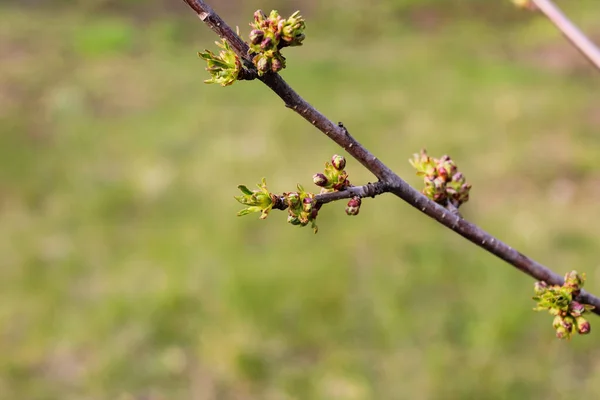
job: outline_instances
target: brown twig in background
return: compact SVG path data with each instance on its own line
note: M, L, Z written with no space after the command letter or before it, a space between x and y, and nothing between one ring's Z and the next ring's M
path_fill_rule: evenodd
M412 206L473 243L500 258L531 277L552 285L561 285L565 282L562 277L543 265L517 251L475 225L465 220L455 213L437 204L412 187L352 137L342 124L335 124L307 102L296 92L278 74L268 73L258 78L282 99L287 107L293 110L321 131L346 151L379 179L381 185L385 185L386 189ZM246 64L250 59L248 52L249 46L202 0L184 0L212 30L230 43L232 48ZM582 290L577 299L581 302L595 306L594 313L600 315L600 299Z
M600 70L600 51L596 45L578 28L573 24L551 0L530 0L563 34L573 45L577 49L598 69Z

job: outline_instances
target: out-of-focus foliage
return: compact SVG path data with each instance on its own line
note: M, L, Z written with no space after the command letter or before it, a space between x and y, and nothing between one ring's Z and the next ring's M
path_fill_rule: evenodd
M29 1L0 3L0 399L563 399L600 397L600 358L596 332L568 343L556 340L545 315L531 311L531 280L390 196L364 200L358 217L345 216L345 202L323 206L319 214L319 235L286 225L286 213L273 211L268 219L238 218L237 185L267 177L271 191L291 191L300 183L317 191L310 179L339 148L296 115L259 82L240 82L228 88L201 83L209 77L197 55L217 39L181 1ZM288 56L283 76L311 102L335 121L341 120L360 141L414 185L421 184L406 160L421 147L436 155L450 154L473 185L470 200L461 210L462 215L562 274L573 269L587 273L586 289L600 294L600 212L600 146L597 75L545 20L519 10L508 1L447 1L309 2L272 0L264 2L214 1L215 8L247 35L254 8L277 9L285 16L299 8L307 20L306 41ZM577 23L597 37L600 6L593 0L561 3ZM354 185L374 179L350 159L345 167Z

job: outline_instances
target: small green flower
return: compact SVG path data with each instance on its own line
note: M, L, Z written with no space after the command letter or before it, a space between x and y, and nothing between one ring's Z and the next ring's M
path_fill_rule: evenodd
M207 66L206 70L210 73L211 78L204 81L206 83L217 83L223 86L227 86L233 84L237 79L242 69L242 65L240 59L231 48L228 42L224 39L220 42L214 42L222 49L217 56L212 51L208 50L198 53L199 57L203 59L207 62Z
M263 177L261 184L257 184L259 190L250 191L245 185L239 185L238 187L243 194L239 196L234 196L235 199L242 204L248 206L238 212L237 216L241 216L256 212L260 212L261 214L260 219L265 219L268 215L277 199L277 197L269 192L267 188L266 179Z

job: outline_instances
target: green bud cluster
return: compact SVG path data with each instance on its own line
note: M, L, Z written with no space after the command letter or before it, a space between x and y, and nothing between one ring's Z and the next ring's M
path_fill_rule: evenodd
M315 201L315 195L311 193L306 192L301 185L297 185L298 192L284 193L283 196L288 206L288 216L287 221L293 225L305 226L311 223L314 232L317 233L318 229L315 221L318 215L321 204L317 204Z
M535 295L533 298L537 303L537 307L533 310L538 311L548 310L550 314L555 316L553 322L553 326L556 332L556 336L561 339L570 339L572 335L576 332L580 334L588 334L591 329L590 323L582 316L591 311L595 307L590 305L580 303L573 299L578 296L585 281L585 274L580 275L575 271L571 271L565 275L565 282L562 286L556 285L551 286L544 282L536 282L534 287Z
M206 69L212 77L204 82L207 83L217 83L223 86L227 86L233 84L237 79L242 67L240 59L231 48L228 42L224 39L220 42L215 42L221 49L218 55L215 54L209 50L205 50L205 53L198 52L199 57L205 60L208 65Z
M531 0L512 0L512 3L516 6L520 8L532 10L535 10L536 8L534 4Z
M324 172L313 175L313 183L322 188L320 193L324 193L343 190L351 185L348 179L348 173L344 170L346 163L346 159L340 155L334 155L331 160L331 163L326 162Z
M424 148L419 154L414 154L412 159L408 161L417 171L417 176L423 176L425 187L422 191L423 194L437 203L446 206L450 204L457 208L461 205L469 200L469 193L471 188L471 184L467 183L463 174L459 172L455 163L448 155L444 155L441 159L437 159L429 156Z
M280 16L276 10L272 10L268 16L261 10L257 10L254 14L254 22L249 25L254 29L249 34L250 43L250 52L255 54L253 62L257 69L260 76L269 71L277 72L286 67L285 58L281 53L281 49L285 47L300 46L305 38L304 32L305 26L305 22L298 10L293 14L289 18L285 19Z
M243 194L239 196L233 196L237 201L246 206L236 214L241 216L256 212L260 213L260 219L266 219L271 209L288 210L288 223L299 226L306 226L310 224L316 234L318 230L316 220L322 204L316 201L316 195L306 191L301 185L297 185L297 191L285 192L280 195L269 192L264 177L256 190L252 191L242 184L237 187ZM334 155L330 163L326 161L324 173L314 174L313 179L314 183L321 187L321 194L345 189L351 186L348 180L348 175L344 169L346 164L346 159L340 155ZM346 213L350 215L358 215L361 204L361 199L358 195L347 202Z
M243 216L255 212L261 212L260 220L267 218L268 214L272 209L278 198L276 195L270 193L267 187L266 180L264 177L261 183L257 185L259 189L252 191L243 185L239 185L238 188L243 194L239 196L233 196L236 200L247 207L241 210L236 214L239 216Z

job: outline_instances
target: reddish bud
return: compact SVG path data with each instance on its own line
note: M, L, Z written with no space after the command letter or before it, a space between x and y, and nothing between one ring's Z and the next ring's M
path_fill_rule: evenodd
M331 162L334 168L338 170L338 171L342 171L345 168L346 164L346 160L343 156L339 155L334 155Z
M361 203L361 198L357 196L356 196L349 200L349 201L345 210L347 215L353 216L358 215L360 209Z
M324 187L327 186L328 182L328 178L323 174L322 173L318 173L314 175L313 176L313 183L318 186L320 187Z

